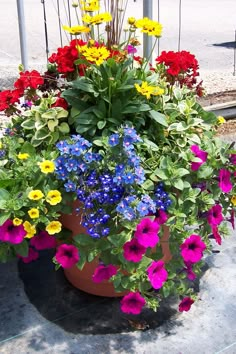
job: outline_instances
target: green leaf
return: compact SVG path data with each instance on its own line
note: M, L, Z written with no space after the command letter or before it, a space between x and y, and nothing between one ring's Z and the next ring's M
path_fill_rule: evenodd
M65 134L69 133L70 132L70 128L68 124L69 123L63 122L58 126L59 131Z
M35 128L35 121L31 119L28 119L24 121L21 125L21 127L23 127L25 129L30 130Z
M47 124L50 131L53 132L55 128L58 124L58 120L49 120Z
M43 140L49 136L50 135L50 131L49 133L48 129L44 129L44 128L38 131L36 131L34 138L37 140Z
M45 119L52 119L56 118L57 113L56 109L52 108L50 109L46 112L41 115L42 118Z
M152 181L149 179L145 181L142 185L142 186L144 189L149 191L154 190L154 185L153 181Z
M6 201L10 199L10 194L7 190L3 189L0 189L0 199L1 201L4 200Z
M180 177L184 176L188 174L190 174L189 170L182 168L180 168L176 171L178 176Z
M60 109L57 109L57 113L56 118L58 119L62 118L66 118L68 115L68 111L67 111L64 109L60 107L57 107Z
M213 172L213 168L210 167L206 165L202 165L197 172L198 178L203 179L205 179L211 176Z
M29 249L29 245L27 241L25 240L21 243L13 246L16 253L17 254L21 256L26 257L28 256Z
M167 180L168 178L164 171L159 169L157 169L156 168L155 173L161 180Z
M74 235L73 239L78 246L79 247L80 245L85 246L90 245L91 243L91 237L89 235L83 234L79 234L75 236Z
M174 187L179 190L183 190L184 188L184 184L182 179L178 179L174 181L173 184Z
M0 225L2 225L5 221L9 219L11 215L11 212L3 212L5 213L1 212L0 215Z
M149 113L152 119L153 119L158 123L166 127L168 127L168 123L167 123L165 115L159 112L153 110L152 109Z
M100 130L104 128L106 124L106 121L99 121L97 124L98 129L100 129Z

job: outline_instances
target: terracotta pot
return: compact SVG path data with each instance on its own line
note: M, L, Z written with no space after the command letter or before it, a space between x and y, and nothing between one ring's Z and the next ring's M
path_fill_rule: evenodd
M100 283L93 283L92 276L99 263L98 257L91 262L85 264L82 270L78 269L76 265L70 268L64 269L64 273L68 281L75 287L87 293L99 296L108 297L120 297L126 295L129 291L121 292L116 292L112 283L108 281L104 281ZM76 213L75 209L79 207L79 203L76 202L73 207L73 211L72 214L64 214L59 218L64 227L72 231L72 237L80 233L86 233L86 229L80 224L80 216ZM164 225L164 232L160 242L161 242L161 246L163 255L162 261L167 262L172 258L169 247L169 228Z

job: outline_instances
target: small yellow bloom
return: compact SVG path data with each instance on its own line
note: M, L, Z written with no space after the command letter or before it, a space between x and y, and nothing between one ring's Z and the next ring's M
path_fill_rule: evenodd
M163 95L165 91L165 90L159 87L155 87L155 89L152 93L152 95L158 96L159 95Z
M151 36L153 36L160 37L162 32L162 26L159 22L151 20L152 19L147 18L143 18L143 19L138 20L134 23L137 28L141 28L141 32L145 33Z
M31 208L28 212L28 216L29 214L30 218L34 219L39 217L39 210L36 208Z
M25 237L26 238L32 238L36 233L36 229L34 225L32 225L27 221L26 221L23 223L24 229L27 233Z
M82 46L84 47L80 47L80 51L83 56L90 62L95 64L99 66L100 65L109 57L110 53L111 52L104 47L92 47Z
M236 206L236 195L234 195L231 199L232 204L235 206Z
M16 156L21 160L23 160L28 159L29 155L28 153L20 153Z
M48 234L52 235L60 232L62 227L62 224L58 221L53 221L51 222L47 225L46 230L48 233Z
M150 99L151 95L162 95L164 92L164 90L158 87L153 86L149 86L147 82L143 81L141 86L138 84L134 84L135 87L138 92L145 96L146 96L147 99Z
M46 197L46 201L51 205L55 205L61 202L62 200L61 193L57 190L53 190L49 191Z
M128 20L128 24L130 25L134 25L136 21L137 20L133 17L129 17Z
M218 116L217 119L219 124L222 124L226 122L224 117L222 116Z
M86 1L81 1L81 3L83 11L91 12L98 11L99 11L100 7L99 5L99 1L97 0L88 0Z
M34 200L39 200L44 197L44 195L41 190L33 190L29 192L28 197L29 199Z
M14 226L18 226L22 224L23 220L18 218L14 218L13 220L13 224Z
M47 160L42 161L44 162L39 163L39 164L41 171L42 172L46 174L54 172L55 168L55 165L53 161Z
M81 33L86 33L90 32L90 31L89 27L85 26L79 26L79 25L71 27L64 25L66 26L62 26L63 29L71 34L76 35L80 34Z
M93 17L87 14L88 15L83 16L82 21L91 25L99 25L104 22L108 22L112 21L112 17L110 13L106 12L93 16Z

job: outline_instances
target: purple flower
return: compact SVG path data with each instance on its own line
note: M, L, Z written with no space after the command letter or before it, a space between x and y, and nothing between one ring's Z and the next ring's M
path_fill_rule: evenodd
M12 243L10 244L19 244L23 241L26 234L26 232L22 224L17 226L14 225L12 220L8 219L0 226L0 241Z
M189 262L194 263L199 262L203 256L203 252L206 248L206 246L204 242L202 241L200 236L194 234L192 235L184 241L184 243L180 246L181 250L181 254L185 262Z
M159 224L154 221L153 221L148 218L143 218L140 223L137 225L136 230L134 235L135 237L141 245L147 248L148 247L155 247L156 245L159 241L158 233L159 229Z
M186 312L190 310L191 306L194 302L194 300L189 297L185 297L181 302L179 305L179 311L181 312L186 311Z
M208 154L208 153L202 150L201 151L197 145L192 145L190 149L192 149L191 150L197 158L198 158L202 161L196 162L192 162L191 165L191 169L194 171L198 170L202 164L206 162Z
M54 236L50 235L45 231L40 231L39 234L30 239L30 245L34 247L38 250L42 250L46 249L55 248L56 246L56 239Z
M159 261L153 261L149 267L147 268L147 272L149 280L151 284L154 289L160 289L166 281L168 277L168 274L165 268L164 267L165 263L161 260Z
M55 257L57 262L64 268L69 268L76 264L79 260L79 254L78 249L73 245L63 244L58 247Z
M139 292L130 292L129 294L125 295L121 301L121 308L122 312L136 315L141 313L142 309L145 305L146 304L146 300L141 296Z
M208 211L207 216L207 220L210 225L213 226L219 225L223 220L224 219L222 213L222 209L221 205L217 204L214 206Z
M227 193L231 191L233 187L233 185L231 183L230 178L231 174L230 171L223 169L222 168L219 172L219 180L220 178L219 186L221 190L225 193Z
M124 48L128 53L129 54L135 54L137 51L137 49L133 46L129 44L130 45L128 45Z
M236 154L231 154L230 156L230 160L233 165L236 165Z
M133 239L130 241L126 242L123 246L124 253L123 254L125 259L129 261L136 262L140 262L142 258L146 251L146 249L144 246L140 245L137 239Z
M216 225L212 225L212 229L213 235L216 241L220 246L222 241L222 240L220 235L218 231L218 227Z
M119 144L119 135L117 134L113 134L109 137L108 144L111 146L115 146Z
M25 257L18 255L16 256L24 262L22 263L26 263L26 264L31 262L37 260L39 256L39 253L32 248L30 246L28 253L29 254Z
M187 274L187 278L192 281L196 279L196 274L193 272L192 267L192 263L190 262L185 262L186 267L184 268L184 272L185 270Z
M109 280L112 276L117 274L117 269L114 265L110 264L108 265L100 265L96 268L94 273L92 277L92 278L95 283L99 283L105 280Z

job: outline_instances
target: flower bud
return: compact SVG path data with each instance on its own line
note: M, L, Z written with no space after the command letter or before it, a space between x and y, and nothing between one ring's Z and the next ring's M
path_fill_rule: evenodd
M128 24L130 25L134 25L136 21L137 20L133 17L129 17L128 20Z

